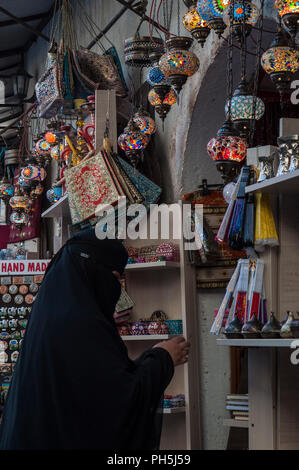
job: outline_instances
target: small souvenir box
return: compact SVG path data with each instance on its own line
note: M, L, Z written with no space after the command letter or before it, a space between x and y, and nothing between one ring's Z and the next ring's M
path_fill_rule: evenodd
M157 247L156 251L156 255L160 257L164 256L167 262L168 261L172 261L179 262L179 247L176 245L172 243L162 243Z
M147 335L149 334L148 329L148 323L144 321L140 321L138 322L134 322L130 323L130 334L133 335Z
M183 327L182 320L165 320L166 325L167 324L170 336L171 335L179 335L183 334Z

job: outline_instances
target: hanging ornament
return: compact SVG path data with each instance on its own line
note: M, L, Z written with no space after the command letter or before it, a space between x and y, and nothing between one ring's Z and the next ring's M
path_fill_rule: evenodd
M56 186L58 187L53 186L52 188L47 191L46 196L49 202L53 203L58 201L63 195L62 187L60 186Z
M139 67L147 67L151 65L151 59L150 57L151 53L162 53L164 46L162 38L156 37L140 36L139 31L143 22L146 18L142 17L136 32L134 36L129 38L124 41L124 47L125 63L130 66Z
M188 50L193 42L191 38L181 36L177 36L170 39L166 40L166 45L169 50L161 58L159 62L159 66L164 74L169 80L169 81L178 94L180 92L188 77L192 76L199 68L199 60L195 54Z
M45 135L45 139L48 143L53 145L54 144L55 144L57 140L56 135L52 132L47 132Z
M23 226L28 224L29 222L29 217L27 213L25 212L13 211L10 216L10 222L14 225L21 231Z
M118 144L122 150L126 153L126 155L130 160L134 167L136 166L141 156L143 151L147 146L150 140L150 136L141 132L134 124L133 119L130 119L123 133L119 136L118 140Z
M156 84L160 84L165 82L166 78L164 74L161 70L157 64L155 64L150 68L146 76L146 80L149 84L151 86L155 86Z
M246 139L239 136L239 134L237 130L233 128L231 121L226 120L223 125L217 133L217 136L212 138L208 143L207 147L207 151L209 155L216 163L217 170L221 172L224 179L231 178L237 175L241 162L245 159L248 145Z
M275 0L274 4L277 9L283 25L284 29L288 32L294 37L295 37L299 29L299 4L298 0Z
M245 25L245 36L249 35L252 29L252 27L257 21L259 17L260 13L258 8L252 3L246 0L239 0L234 3L232 12L229 7L224 10L223 18L224 22L228 27L232 22L232 26L233 36L237 37L241 40L243 33L243 25Z
M271 79L276 86L281 95L287 90L294 73L299 69L299 52L297 48L290 43L290 42L280 30L275 37L269 48L263 54L261 60L261 64L266 73L269 74Z
M135 114L133 117L133 121L136 127L144 134L151 135L156 132L156 125L154 119L152 119L149 113L144 110L144 109L140 108Z
M21 194L21 193L18 186L13 197L9 200L9 204L13 210L20 211L27 211L31 208L31 203L30 199L26 196Z
M185 14L183 17L183 24L186 30L190 32L193 38L197 40L199 44L203 47L206 40L211 30L207 23L201 16L197 10L194 3Z
M46 177L46 172L44 168L30 164L21 171L21 176L24 180L29 181L43 181Z
M214 30L219 37L220 38L225 29L226 26L223 20L223 15L225 10L230 3L230 0L198 0L197 7L199 13L203 20L205 20L210 28Z
M234 126L238 129L241 137L248 137L250 130L251 126L251 122L253 119L258 120L262 117L265 111L265 106L263 102L260 98L252 96L249 92L247 83L244 77L243 79L238 87L235 91L230 102L231 119ZM228 101L225 107L225 111L228 118Z
M9 182L7 178L5 176L1 179L0 184L0 199L6 201L14 195L14 189L13 185Z
M40 155L49 155L51 151L51 144L44 138L39 140L38 140L35 145L36 152Z
M175 91L168 85L160 85L155 87L148 93L148 99L150 103L155 109L155 110L163 121L164 121L167 115L171 108L177 101L177 97Z

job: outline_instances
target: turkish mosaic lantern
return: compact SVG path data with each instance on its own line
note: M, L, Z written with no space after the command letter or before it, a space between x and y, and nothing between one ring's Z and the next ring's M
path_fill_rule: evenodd
M40 139L36 142L35 147L36 152L40 155L49 155L51 152L51 144L44 138L42 139Z
M138 30L134 37L131 37L125 40L124 47L125 63L130 66L139 67L147 67L151 65L151 61L150 54L155 51L163 51L164 46L162 38L156 37L140 36Z
M240 163L246 158L248 144L245 138L239 136L238 132L232 125L231 121L227 120L218 132L216 137L214 137L207 143L207 151L209 155L216 163L217 170L221 172L224 179L228 180L234 178L238 173L240 167Z
M252 26L256 23L259 17L260 13L259 9L252 3L248 1L239 0L233 4L233 11L231 11L231 8L227 8L224 10L223 19L226 26L230 26L232 24L233 35L238 37L241 41L243 36L243 25L245 25L245 35L248 36L252 30Z
M150 103L155 109L155 110L163 121L166 117L171 108L177 101L177 97L175 91L169 86L157 86L148 93L148 99Z
M141 156L143 151L147 146L150 140L150 136L141 132L134 124L133 119L130 119L123 133L119 136L118 140L118 144L122 150L126 153L126 155L130 160L134 167L136 166Z
M228 6L230 4L230 0L198 0L197 7L199 13L203 20L205 20L210 28L214 30L219 37L220 38L226 27L226 26L223 20L223 15L225 10Z
M21 230L23 226L28 224L29 222L29 215L25 212L13 211L10 216L10 222L14 225L19 229Z
M170 39L166 40L166 44L168 51L161 58L159 62L159 66L164 74L168 79L170 83L178 94L180 92L188 77L192 76L199 68L199 60L195 54L188 50L193 42L191 38L181 36L177 36Z
M43 181L46 177L46 172L44 168L37 166L32 165L30 164L21 171L21 176L24 180L29 181L39 181L39 182Z
M299 0L275 0L274 4L277 10L282 22L282 24L285 30L295 37L299 29Z
M151 118L150 114L141 108L137 111L133 117L133 121L136 127L144 134L151 135L156 132L156 125L154 119Z
M54 133L49 131L45 135L45 139L48 143L53 145L54 144L57 142L57 138L55 134Z
M146 80L148 84L149 83L150 86L156 86L154 85L165 83L166 79L167 80L164 74L159 67L158 64L156 64L151 67L150 67L146 76Z
M21 194L21 193L18 187L15 192L15 195L9 200L9 204L13 210L22 212L23 211L27 211L31 208L31 203L30 199L26 196Z
M297 48L290 43L280 29L270 46L263 54L261 58L261 64L266 73L269 74L271 79L281 94L287 89L294 73L299 69L299 52Z
M6 177L3 177L0 182L0 199L6 201L14 195L14 186L10 183Z
M47 191L46 196L49 201L49 202L53 203L58 201L63 195L62 187L60 186L55 187L55 186L53 187Z
M197 40L199 44L203 47L206 40L211 30L207 23L201 16L196 8L194 3L189 9L183 16L183 24L186 30L190 32L193 38Z
M233 124L237 129L240 133L240 137L248 137L250 131L251 123L253 119L258 120L264 115L265 109L265 105L261 99L250 94L247 83L245 79L243 79L238 87L235 91L231 99L230 106L231 120ZM225 110L226 114L228 114L228 103L226 103Z

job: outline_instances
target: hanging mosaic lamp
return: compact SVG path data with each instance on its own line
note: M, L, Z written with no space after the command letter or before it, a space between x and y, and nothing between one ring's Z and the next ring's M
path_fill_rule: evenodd
M225 10L228 6L230 4L230 0L198 0L197 7L199 13L203 20L205 20L210 28L214 30L219 37L220 38L226 27L226 26L223 20L223 15Z
M289 32L294 38L299 30L299 0L275 0L274 4L277 9L283 25L284 29Z
M230 109L232 122L239 132L241 137L248 137L250 131L251 123L253 119L258 120L262 117L265 111L265 105L261 99L250 94L247 83L245 79L243 79L238 87L235 91L232 97ZM228 103L226 103L225 109L226 115L228 112Z
M177 97L175 91L168 85L155 86L148 94L148 99L150 103L155 109L155 110L163 121L164 121L167 115L171 108L177 101Z
M133 117L133 121L136 127L144 134L151 135L155 133L156 131L156 125L154 119L152 119L149 113L144 110L144 109L140 108L135 114Z
M183 24L186 30L190 32L193 38L197 40L199 44L203 47L206 40L211 30L206 21L202 18L197 10L194 1L194 3L184 15L183 18Z
M162 38L156 37L151 38L147 36L140 36L138 30L134 37L131 37L125 40L124 47L125 63L130 66L137 67L149 67L151 64L150 54L155 51L163 51L164 46Z
M35 200L36 199L40 196L41 196L44 190L43 184L39 183L30 191L30 195L31 199Z
M245 35L248 36L252 30L252 26L256 23L259 17L260 13L259 9L252 3L248 1L239 0L234 3L232 13L231 8L227 8L224 10L223 19L226 26L230 26L231 22L232 22L232 27L233 35L241 39L242 39L243 35L243 24L245 24ZM232 16L232 21L231 20Z
M57 138L55 134L54 133L49 131L45 135L45 139L48 143L53 145L54 144L57 142Z
M123 133L119 136L118 140L118 144L123 151L124 151L134 167L136 166L141 156L143 151L147 146L150 140L150 136L141 132L134 124L133 119L130 119Z
M180 92L188 77L192 76L199 68L199 60L195 54L188 50L194 40L188 37L178 36L166 40L166 44L168 51L161 58L159 62L159 66L164 74L169 80L169 81L178 94Z
M29 217L27 213L25 212L21 212L13 211L10 216L10 222L14 225L20 230L21 230L23 226L28 224L29 222Z
M58 187L53 186L52 188L47 191L46 196L49 202L53 203L58 201L63 195L63 191L61 186L56 186Z
M242 137L240 137L238 132L232 125L231 121L226 120L218 132L216 137L214 137L207 143L207 151L209 155L216 163L217 170L221 172L224 179L231 179L237 175L241 162L245 159L248 145L246 139Z
M14 195L14 187L8 180L5 176L1 179L0 184L0 199L6 201Z
M31 203L30 199L26 196L22 195L18 187L17 186L14 196L9 200L9 204L13 210L22 212L23 211L27 211L31 208Z
M28 180L25 180L21 175L18 179L18 184L22 191L26 192L30 191L32 186L32 182Z
M266 73L269 74L271 79L281 94L287 89L294 73L299 69L299 50L293 45L290 42L285 36L281 29L275 37L269 48L263 54L261 58L261 64Z
M45 138L41 138L43 139L40 139L36 142L35 147L36 152L40 155L49 155L51 151L51 145Z
M164 74L161 70L157 64L155 64L149 69L147 74L146 77L147 84L148 82L150 86L155 86L156 84L160 84L165 82L166 78Z
M29 181L39 181L39 182L43 181L46 177L46 172L44 168L30 164L28 166L24 168L21 172L21 176L24 180Z

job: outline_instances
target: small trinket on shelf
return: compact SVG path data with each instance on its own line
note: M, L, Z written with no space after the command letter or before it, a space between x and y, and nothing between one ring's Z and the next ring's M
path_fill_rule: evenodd
M241 338L243 337L241 332L243 325L241 321L239 319L237 315L228 325L225 330L225 336L229 338Z
M290 327L291 327L292 336L295 338L299 338L299 318L298 314L299 312L297 312L297 317L294 317L294 318L291 323Z
M181 319L173 320L168 319L164 321L167 325L169 330L169 334L172 335L179 335L183 334L183 326L182 321Z
M268 321L264 326L261 332L261 336L266 339L275 338L279 338L280 336L280 324L276 318L273 312L272 311L270 317Z
M294 318L294 316L292 312L288 312L288 316L287 320L282 326L280 330L280 336L283 338L292 338L293 336L291 328L291 323L293 322Z
M261 182L271 178L274 177L274 171L273 166L274 158L274 154L273 154L269 157L270 156L265 156L259 157L260 167L260 174L257 182Z
M263 325L257 318L255 313L254 311L252 319L245 323L243 326L241 331L244 338L248 339L253 338L260 338L262 327L263 329Z
M147 335L149 334L148 329L148 325L146 321L139 321L135 322L131 322L130 325L130 334L133 335Z

